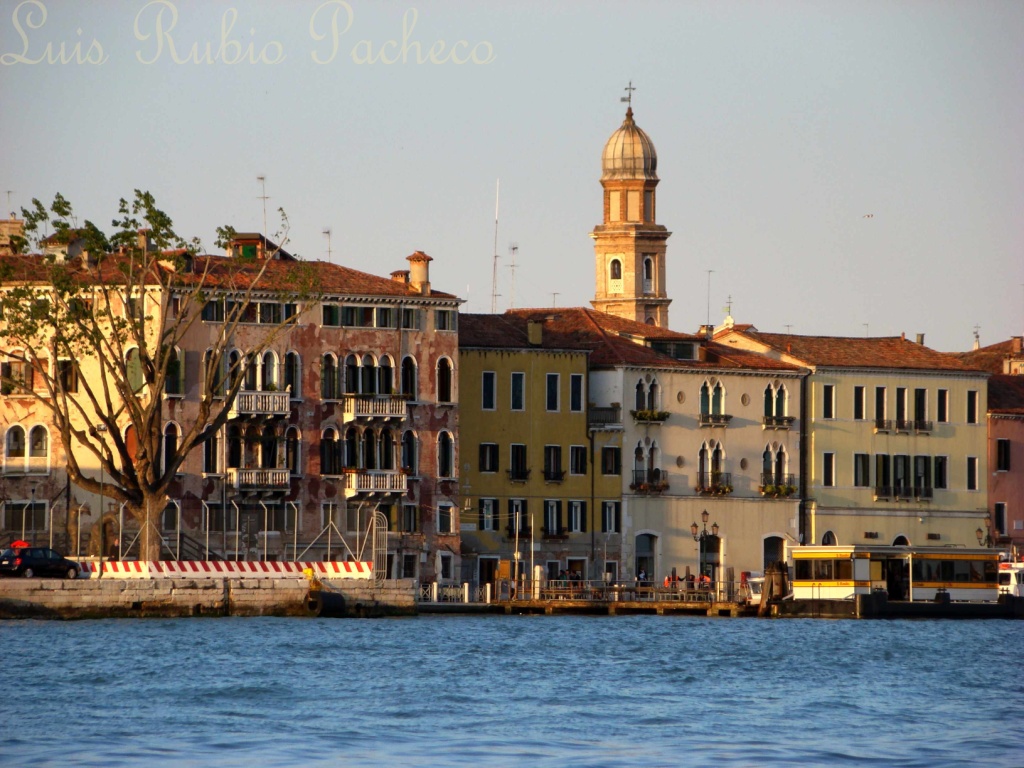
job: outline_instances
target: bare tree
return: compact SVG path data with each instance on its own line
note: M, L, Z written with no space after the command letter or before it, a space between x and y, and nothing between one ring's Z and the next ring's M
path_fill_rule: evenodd
M127 506L140 525L140 558L157 560L160 550L158 517L168 503L168 489L186 458L223 427L244 380L245 367L292 327L306 308L315 303L316 270L263 239L262 254L243 256L229 248L228 256L203 255L199 239L186 241L175 233L170 217L158 208L150 193L137 190L131 203L121 199L115 234L109 238L89 220L79 227L69 203L58 193L48 213L37 199L24 214L27 235L16 250L27 250L31 241L47 250L42 254L0 257L0 345L4 362L0 374L0 390L9 397L31 398L48 415L64 449L69 480L89 493L102 493ZM180 380L184 349L194 348L204 311L218 323L214 338L207 342L196 404L174 443L164 441L165 395ZM255 297L268 297L293 309L240 335L236 334L257 308ZM218 228L217 246L229 247L235 234L229 226ZM40 229L52 213L53 235L42 239ZM282 210L282 232L274 238L285 244L288 221ZM103 489L93 473L100 467L107 478ZM244 354L230 355L241 342Z

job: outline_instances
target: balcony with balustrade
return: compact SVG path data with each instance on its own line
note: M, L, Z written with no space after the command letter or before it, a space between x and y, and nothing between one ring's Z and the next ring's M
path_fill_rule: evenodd
M786 430L790 429L795 420L794 416L784 416L764 415L762 423L763 429Z
M731 480L731 473L714 471L709 472L703 471L698 473L697 482L695 490L698 494L706 496L724 496L733 493L733 486Z
M588 409L588 425L591 430L621 430L623 426L620 406L617 405L613 406L593 406Z
M796 477L791 474L778 474L770 472L766 472L761 474L761 484L758 490L764 498L788 498L794 495L798 491Z
M369 496L403 494L407 492L407 475L399 470L380 470L356 469L346 471L342 478L343 489L346 498L352 498L358 496Z
M229 410L229 419L248 418L279 418L289 416L291 408L291 399L289 391L270 391L242 390L237 393L236 397Z
M290 487L290 470L286 468L227 468L227 475L228 485L239 491L246 492L279 491L287 491Z
M402 396L388 395L345 395L341 398L344 423L360 420L402 421L407 417L408 411L407 399Z
M667 490L669 486L666 473L661 468L654 468L652 469L642 469L633 471L633 481L630 486L630 490L641 495L656 495L662 493Z
M727 427L732 418L732 415L726 414L699 413L699 427Z

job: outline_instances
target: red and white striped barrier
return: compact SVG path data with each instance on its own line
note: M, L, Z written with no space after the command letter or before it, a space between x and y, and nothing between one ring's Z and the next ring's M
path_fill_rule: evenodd
M313 561L302 562L246 561L110 561L102 563L102 578L143 579L184 577L199 578L251 578L302 577L304 569L311 569L319 579L372 579L372 562ZM93 562L81 562L81 578L100 578L100 564Z

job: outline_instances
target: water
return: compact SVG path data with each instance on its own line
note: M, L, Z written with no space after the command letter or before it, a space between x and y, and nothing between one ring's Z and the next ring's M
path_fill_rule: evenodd
M24 681L0 700L0 764L291 766L344 765L657 766L873 765L884 766L1022 766L1024 758L1020 729L1024 698L1024 624L1004 621L831 621L704 619L688 617L424 617L395 620L207 619L56 622L0 622L0 657L5 679Z

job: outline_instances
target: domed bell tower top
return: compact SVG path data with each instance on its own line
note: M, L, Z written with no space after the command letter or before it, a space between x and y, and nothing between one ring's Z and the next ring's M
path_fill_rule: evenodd
M665 291L665 266L666 242L671 233L656 222L657 153L649 136L636 125L630 103L622 124L606 142L602 156L603 223L594 228L591 235L595 242L596 272L594 307L607 313L667 328L669 299Z

